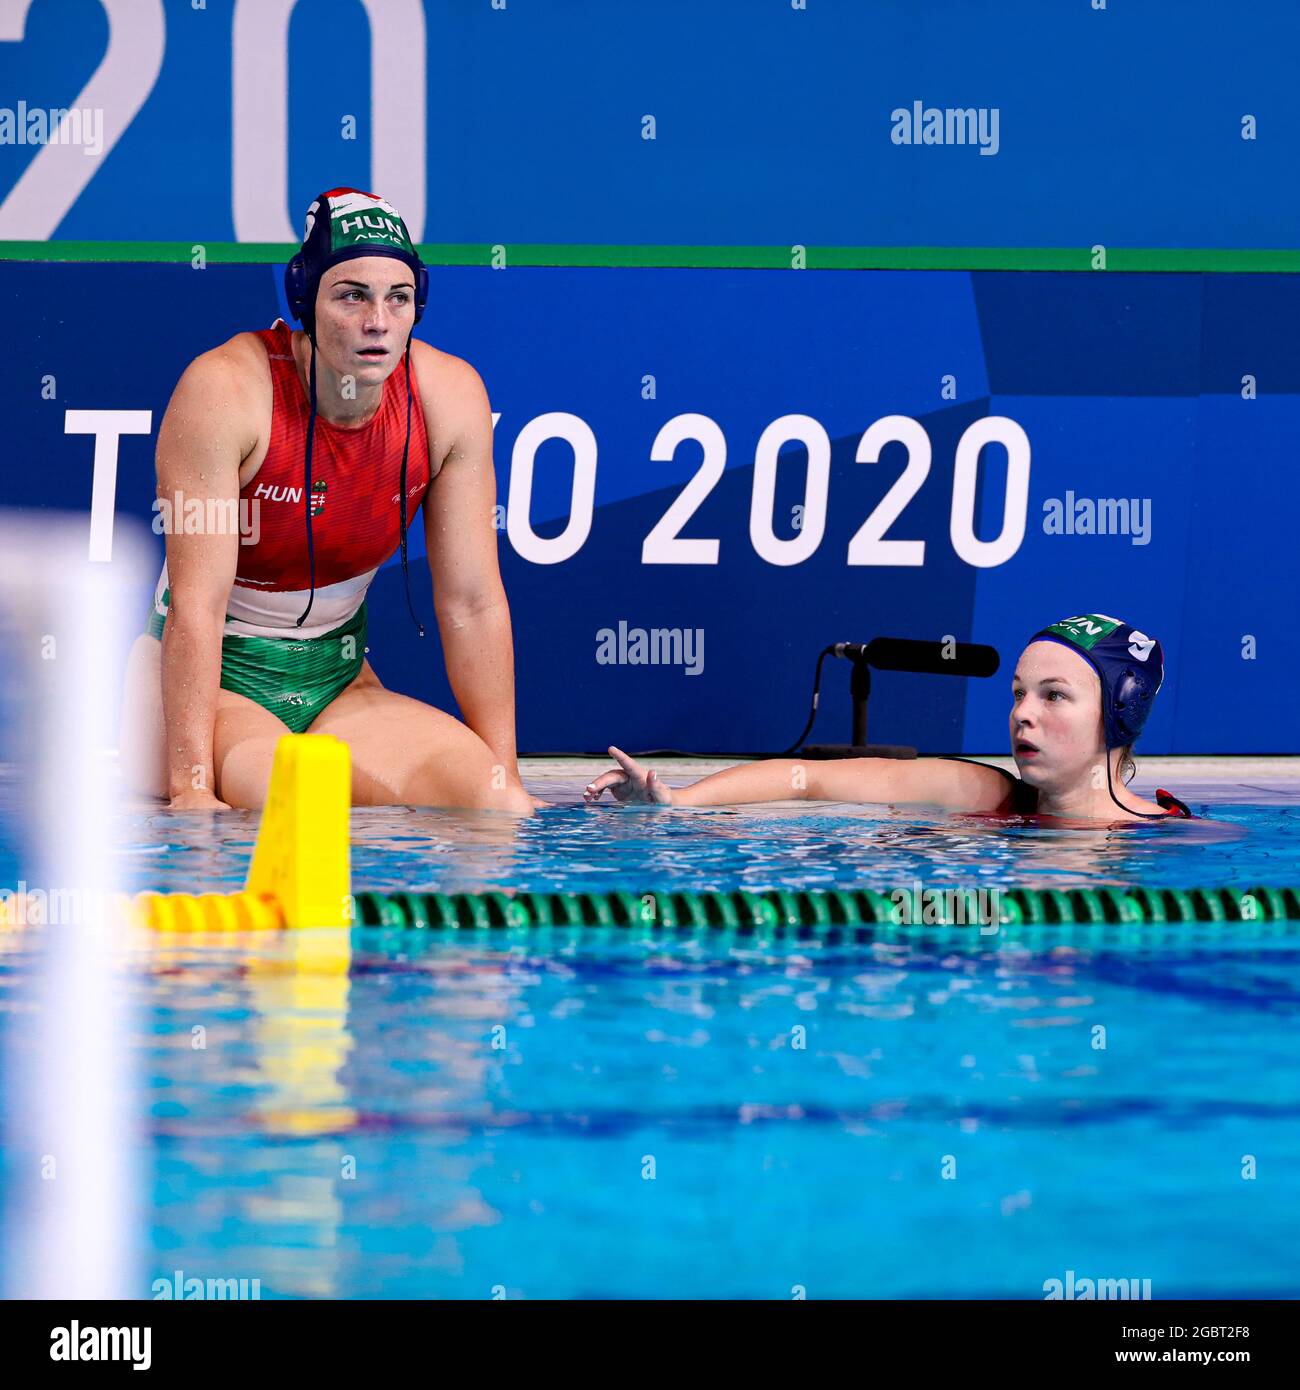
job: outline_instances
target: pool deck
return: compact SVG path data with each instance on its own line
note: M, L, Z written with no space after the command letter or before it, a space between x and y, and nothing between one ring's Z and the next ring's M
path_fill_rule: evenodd
M1271 805L1300 804L1300 756L1213 756L1158 757L1138 758L1138 771L1132 787L1139 794L1153 799L1156 787L1163 787L1186 802L1207 801ZM554 805L579 802L586 784L615 764L609 757L545 755L520 757L524 784L532 794ZM648 756L641 760L656 769L670 786L683 785L741 762L741 757ZM130 810L147 814L159 811L160 802L128 795L125 802ZM1014 761L1008 756L970 755L984 761L1014 772ZM0 766L0 783L11 769Z
M1137 794L1153 798L1156 787L1164 788L1183 800L1268 804L1300 803L1300 756L1154 756L1136 759L1138 770L1132 785ZM520 758L521 770L526 787L535 795L547 799L575 799L595 776L615 765L610 758L549 756ZM670 787L688 783L744 760L733 757L650 756L642 760L657 770ZM970 755L1014 773L1015 765L1009 756Z

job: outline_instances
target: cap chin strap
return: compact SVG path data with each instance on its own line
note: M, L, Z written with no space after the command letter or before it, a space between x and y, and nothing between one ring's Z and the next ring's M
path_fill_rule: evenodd
M1146 813L1124 806L1117 798L1114 791L1111 777L1109 756L1111 749L1107 746L1106 753L1107 787L1112 800L1118 806L1129 814L1150 819L1166 819L1165 813Z
M306 531L309 562L310 593L307 606L294 625L301 628L314 603L314 547L312 525L312 468L315 426L317 414L317 389L315 325L313 316L308 332L311 345L309 376L310 407L305 452L304 490L306 502ZM425 637L425 631L415 612L411 594L408 556L406 492L411 425L412 397L410 374L410 353L413 330L408 336L404 357L406 393L406 431L402 457L398 504L399 508L401 557L408 610L421 638Z
M424 638L425 631L415 612L411 595L407 545L407 522L406 485L411 426L412 396L410 374L410 360L412 329L408 337L404 358L406 393L406 433L401 464L399 496L401 558L408 611L416 625L419 637Z
M1123 678L1117 683L1115 692L1108 694L1104 680L1101 683L1102 687L1103 723L1120 723L1114 708L1116 698L1122 691L1125 697L1120 709L1125 709L1132 696L1131 689L1135 682L1132 672L1127 672ZM1110 797L1114 803L1129 814L1149 819L1165 819L1165 813L1146 813L1125 806L1116 797L1111 776L1110 753L1113 747L1107 740L1106 749L1106 758L1107 786ZM1124 732L1118 728L1115 732Z
M312 468L314 435L317 412L317 381L315 323L313 315L308 331L311 347L309 375L310 387L309 391L310 405L305 451L305 476L306 532L309 561L310 593L307 606L294 625L300 628L309 614L314 602L314 551L312 521Z

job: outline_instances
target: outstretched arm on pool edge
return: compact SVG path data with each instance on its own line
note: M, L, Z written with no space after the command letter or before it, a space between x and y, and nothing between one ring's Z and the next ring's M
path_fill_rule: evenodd
M715 773L683 788L667 788L654 770L645 767L613 745L608 752L620 765L600 775L584 790L584 800L593 804L606 789L619 802L683 806L727 806L789 800L812 800L892 804L930 804L965 810L996 810L1007 797L1005 781L994 768L933 758L910 760L865 758L825 761L774 759L742 764Z

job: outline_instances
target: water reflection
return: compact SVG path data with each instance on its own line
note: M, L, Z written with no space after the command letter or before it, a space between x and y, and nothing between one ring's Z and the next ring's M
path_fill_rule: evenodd
M460 812L398 807L353 810L352 820L353 881L357 888L381 891L567 890L875 887L886 891L913 884L1068 886L1092 884L1228 884L1290 880L1300 856L1300 814L1295 807L1236 805L1218 808L1214 820L1083 828L888 808L795 804L758 809L695 809L662 813L650 808L551 806L526 822L488 812ZM132 886L163 889L241 887L257 830L252 813L234 813L211 820L157 813L131 817L122 825L122 853Z
M964 948L892 942L856 949L757 946L559 930L451 940L439 934L366 934L142 941L122 984L138 991L156 1170L151 1238L154 1274L260 1278L266 1296L487 1296L496 1281L528 1296L760 1294L773 1256L810 1264L834 1296L945 1291L1003 1293L1081 1241L1123 1254L1137 1240L1165 1288L1231 1289L1253 1270L1281 1268L1299 1233L1281 1198L1247 1214L1220 1172L1224 1126L1247 1126L1255 1144L1290 1152L1300 1115L1293 1096L1296 942L1218 944L1202 952L1187 934L1161 949ZM0 958L0 1029L24 1025L20 959ZM963 1167L960 1185L936 1181L935 1156L953 1153ZM1201 1214L1194 1246L1179 1242L1188 1203ZM641 1180L643 1154L659 1155L660 1189ZM1097 1202L1098 1171L1125 1203ZM857 1178L851 1221L837 1204ZM1205 1047L1206 1006L1213 1007L1214 1047ZM955 1230L940 1246L918 1233ZM884 1225L888 1242L861 1238ZM1040 1208L1052 1219L1019 1225Z

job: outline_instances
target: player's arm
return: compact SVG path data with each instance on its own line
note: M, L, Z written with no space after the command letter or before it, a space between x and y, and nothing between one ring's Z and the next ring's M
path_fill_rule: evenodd
M491 749L512 781L517 779L513 642L509 609L499 570L496 532L491 520L496 500L491 411L486 391L477 372L461 359L445 358L441 367L439 409L450 414L451 445L425 496L423 512L434 603L448 679L465 722ZM432 378L422 373L422 399L431 399L424 383Z
M226 608L237 567L239 537L238 526L185 533L184 502L202 500L205 519L217 510L206 505L211 498L229 511L238 506L240 464L247 451L247 413L239 408L247 393L246 374L236 354L228 345L198 357L185 371L173 394L160 427L156 460L158 494L173 504L173 520L166 541L170 609L162 640L162 690L167 788L174 810L216 805L213 742Z
M771 760L727 769L674 793L675 804L702 806L793 798L810 800L910 805L932 805L968 811L993 811L1008 800L1008 781L993 768L935 758L897 759L866 757L827 761Z
M1007 779L994 768L936 758L908 760L865 758L825 761L790 759L766 760L730 767L683 788L665 788L657 776L614 747L609 749L620 766L601 775L588 788L584 799L595 800L606 787L620 801L641 801L682 806L728 806L794 799L885 804L927 804L967 811L994 811L1004 808L1009 798Z

